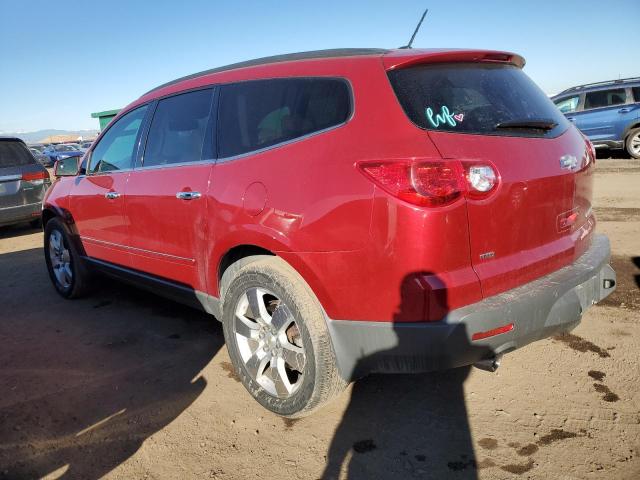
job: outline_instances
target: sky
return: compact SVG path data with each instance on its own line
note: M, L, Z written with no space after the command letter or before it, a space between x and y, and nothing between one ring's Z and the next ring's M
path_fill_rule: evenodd
M181 76L243 60L284 53L340 47L396 48L407 43L424 8L430 11L414 42L414 48L482 48L513 51L526 57L525 72L549 95L578 84L640 75L640 53L630 35L634 19L640 18L640 0L539 0L535 1L497 0L409 0L377 1L325 0L321 2L290 1L138 0L55 0L0 0L3 21L0 36L0 132L25 132L48 128L65 129L98 129L98 121L89 117L92 112L121 108L155 86Z

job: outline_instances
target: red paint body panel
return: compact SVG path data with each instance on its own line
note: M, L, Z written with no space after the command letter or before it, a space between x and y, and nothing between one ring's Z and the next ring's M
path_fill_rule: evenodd
M500 176L500 183L497 190L486 199L479 200L467 199L470 232L472 265L480 278L484 297L492 296L532 280L571 263L576 257L576 249L581 252L587 249L595 223L591 213L590 195L592 180L592 163L581 173L560 168L560 157L568 154L583 160L587 154L585 141L578 131L572 128L553 139L447 133L430 131L429 135L445 158L474 160L493 163ZM570 228L558 230L558 217L577 208L578 217ZM484 259L480 257L488 254L490 258Z
M209 178L213 167L213 163L206 163L156 169L142 169L131 172L126 190L125 219L129 229L129 238L127 244L131 249L131 267L135 269L170 279L191 286L197 290L206 291L205 250L207 226L208 220L206 194L209 187ZM181 200L176 197L177 193L185 191L199 192L203 197L191 200Z
M592 167L572 173L560 170L559 157L568 153L582 157L586 144L573 127L554 140L425 132L408 120L391 87L385 71L425 62L475 61L507 61L522 67L524 60L517 55L483 51L405 50L379 55L284 62L203 75L160 88L136 100L120 114L147 101L199 87L246 80L282 77L326 76L347 78L353 90L354 113L347 123L315 135L232 160L159 169L140 169L121 174L60 179L51 189L47 201L51 206L68 202L88 255L174 280L218 297L221 259L233 248L244 245L260 247L280 256L303 276L331 319L410 322L440 320L449 310L470 304L566 265L586 249L595 223L591 214ZM361 161L444 160L484 160L493 163L501 176L498 188L487 200L472 200L462 197L446 207L423 208L410 205L385 192L358 171L356 164ZM559 218L576 208L579 214L572 225L558 231ZM185 202L175 198L177 192L187 189L203 193L201 199ZM116 201L105 201L104 194L115 189L126 194ZM496 257L481 262L478 255L493 250ZM87 237L102 241L102 245L86 241ZM106 248L107 242L121 246Z
M130 267L129 251L123 247L128 243L128 231L127 224L124 219L124 194L129 176L129 172L116 173L65 179L61 182L73 182L69 192L69 208L87 255L92 257ZM119 192L121 196L115 199L108 199L104 196L110 192Z

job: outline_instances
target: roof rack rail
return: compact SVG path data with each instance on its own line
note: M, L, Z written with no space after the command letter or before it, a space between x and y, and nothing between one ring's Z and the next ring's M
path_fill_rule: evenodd
M558 95L574 91L581 90L588 87L622 84L636 81L640 81L640 77L631 77L627 78L605 81L591 83L575 86L562 91Z

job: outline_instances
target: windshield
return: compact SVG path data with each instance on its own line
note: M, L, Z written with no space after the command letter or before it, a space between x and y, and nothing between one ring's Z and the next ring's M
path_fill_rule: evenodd
M536 134L543 135L546 131L539 128L541 120L556 128L548 129L558 134L568 128L568 122L547 96L516 66L479 63L458 63L419 66L389 72L389 78L400 103L408 116L419 128L452 132L507 135ZM528 126L527 121L538 122L536 126Z
M0 141L0 168L26 165L35 163L32 157L26 147L21 142L15 141Z

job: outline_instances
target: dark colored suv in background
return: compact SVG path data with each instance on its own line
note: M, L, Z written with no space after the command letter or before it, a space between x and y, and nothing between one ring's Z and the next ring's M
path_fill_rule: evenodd
M0 137L0 225L14 224L29 221L35 225L39 224L40 220L43 197L50 184L49 172L39 163L21 139L10 137Z
M595 83L572 87L553 97L553 101L560 110L571 121L589 138L596 148L624 148L631 157L640 159L640 77Z

